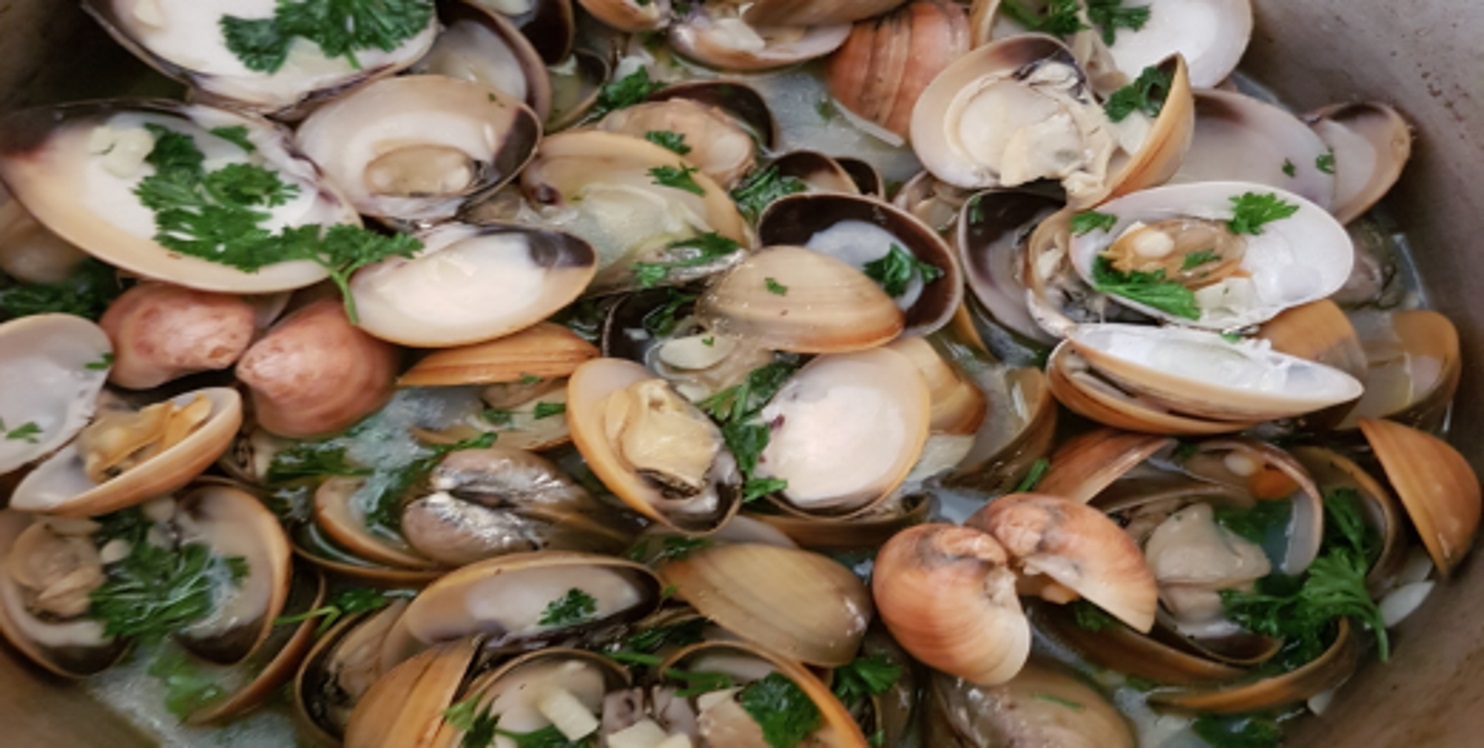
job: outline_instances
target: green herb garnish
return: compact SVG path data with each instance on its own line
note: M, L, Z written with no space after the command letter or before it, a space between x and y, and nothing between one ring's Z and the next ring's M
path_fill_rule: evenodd
M227 692L209 676L194 662L182 652L172 650L153 661L147 671L149 675L161 681L165 688L165 707L177 718L184 719L198 710L225 697Z
M399 528L401 499L412 487L424 481L441 460L450 453L472 449L486 449L492 447L497 440L497 433L485 433L450 444L429 446L430 453L411 461L396 471L391 478L369 501L366 516L368 522L386 528Z
M157 139L146 161L156 169L133 190L141 204L155 212L156 233L153 238L167 249L251 273L273 264L294 260L309 260L324 267L344 296L347 316L353 324L359 321L348 285L350 276L359 269L391 257L412 257L423 245L409 235L386 236L354 225L339 224L326 228L316 224L284 228L275 233L262 226L271 217L264 209L282 205L300 192L298 186L283 182L275 171L245 163L232 163L210 172L204 171L204 157L192 137L152 123L145 125Z
M769 293L781 296L788 294L788 287L780 283L774 277L765 277L765 286Z
M880 285L890 297L900 297L905 293L914 275L920 277L924 286L942 277L944 271L933 265L920 261L897 245L892 244L888 253L879 259L868 262L863 266L865 274Z
M1149 272L1135 271L1124 273L1116 270L1106 257L1098 257L1094 265L1093 274L1094 288L1100 292L1118 296L1186 319L1197 320L1201 315L1201 310L1192 291L1184 285L1166 279L1164 269Z
M703 618L698 617L677 623L643 629L620 640L613 647L609 655L621 660L620 655L642 653L650 655L666 647L681 647L701 641L708 622Z
M685 559L697 550L711 546L712 542L705 538L674 535L658 536L659 546L656 550L653 545L654 537L643 540L630 549L627 555L631 560L647 563L653 565L668 561Z
M696 295L682 293L672 288L668 290L669 297L666 303L646 314L642 322L644 329L654 335L662 337L672 334L678 325L677 315L683 306L695 301Z
M837 697L848 707L885 692L899 679L902 673L902 668L882 655L871 655L857 658L850 663L834 670L832 690Z
M265 475L266 483L273 484L298 480L342 476L363 476L371 474L373 470L352 464L346 455L347 447L343 444L327 441L313 442L300 442L277 452L273 455Z
M564 414L566 411L566 407L565 403L538 402L535 406L534 411L534 420L542 420L551 417Z
M482 420L497 428L504 428L513 425L514 417L514 413L508 409L498 408L486 408L481 412L480 417Z
M1224 341L1234 344L1239 343L1244 339L1242 335L1238 333L1229 331L1220 332L1220 335Z
M720 425L723 438L735 459L744 478L744 498L750 493L754 499L770 492L786 488L786 482L774 483L753 477L761 454L770 440L770 427L759 420L761 411L799 366L796 359L788 358L758 368L749 373L742 383L718 392L699 403Z
M1123 7L1124 0L1087 0L1087 9L1088 17L1099 30L1103 41L1109 45L1115 44L1117 29L1141 30L1149 21L1151 14L1150 6Z
M1181 271L1190 271L1203 265L1221 261L1221 256L1213 249L1205 249L1187 254L1183 259L1181 267Z
M1336 162L1334 153L1331 151L1316 158L1315 165L1318 170L1326 174L1334 175Z
M579 588L571 588L561 597L553 601L546 607L538 621L541 626L566 626L578 624L592 619L597 614L597 602L595 598Z
M24 441L31 444L39 443L37 436L42 433L41 427L33 421L29 421L12 428L7 427L4 421L0 418L0 432L7 441Z
M1191 725L1193 732L1213 748L1278 748L1283 744L1282 727L1275 721L1269 718L1246 716L1228 716L1208 714L1197 718Z
M731 191L731 197L736 203L740 212L751 222L755 223L766 207L779 198L803 192L808 188L802 180L792 176L780 176L777 165L771 165L763 169L752 172L744 181Z
M733 240L714 232L707 232L697 236L672 242L666 246L667 256L679 256L678 259L655 262L637 262L633 264L635 278L642 289L652 287L668 279L672 270L704 266L741 250L740 245Z
M227 47L248 69L268 73L277 72L286 62L293 39L297 37L313 42L327 58L345 57L356 69L361 68L355 52L375 49L390 53L425 29L433 19L433 1L426 0L279 0L273 18L248 19L225 15L218 21Z
M1117 628L1120 624L1116 619L1099 607L1085 600L1078 600L1069 604L1075 623L1078 627L1091 632L1103 632Z
M663 82L651 80L648 69L641 67L626 76L603 86L589 118L596 118L616 110L626 108L643 102L650 94L665 86Z
M1233 216L1228 222L1228 228L1234 234L1244 234L1259 235L1263 233L1263 225L1290 217L1299 211L1299 205L1286 202L1273 193L1262 194L1249 192L1230 198L1233 208Z
M1156 66L1149 66L1144 69L1134 81L1113 93L1104 105L1105 111L1112 122L1121 122L1137 109L1152 118L1158 117L1169 94L1173 80L1172 74L1163 70Z
M300 614L279 617L274 620L275 625L293 624L316 618L323 618L315 633L316 637L322 635L344 616L383 609L396 599L410 597L412 593L396 590L380 590L365 588L354 588L345 590L338 594L325 605Z
M1042 692L1032 694L1032 698L1042 701L1059 705L1075 711L1082 711L1086 707L1081 703L1051 694Z
M744 503L751 502L770 494L785 490L788 486L788 480L776 478L749 478L744 485L742 499Z
M212 128L208 131L213 135L234 144L245 151L251 153L257 151L256 147L249 138L249 132L247 127L241 125Z
M1285 159L1281 168L1284 174L1291 178L1296 176L1296 165L1289 159Z
M695 167L689 167L682 164L676 167L662 166L649 169L648 173L652 178L652 183L657 185L685 191L700 196L705 196L705 189L695 182L692 176L699 170Z
M528 385L526 386L537 384L543 381L543 378L537 375L526 373L522 373L518 380L519 384Z
M13 318L49 313L64 313L87 318L96 321L123 289L113 268L92 258L86 258L62 281L50 284L15 283L7 286L3 283L12 279L0 272L0 313Z
M1094 211L1088 211L1072 216L1070 224L1070 229L1075 235L1080 236L1087 234L1094 230L1100 230L1106 232L1111 231L1116 225L1119 219L1116 215L1101 213Z
M1017 485L1014 490L1015 493L1020 493L1029 492L1035 489L1049 469L1050 463L1048 459L1044 458L1038 458L1032 465L1028 472Z
M649 131L645 133L644 138L679 155L686 155L692 151L691 146L687 145L683 134L667 130L663 131Z
M498 718L492 714L493 703L480 709L477 703L486 695L482 692L476 692L465 699L452 705L443 712L443 719L448 724L464 732L458 748L487 748L494 745L497 737L506 737L518 748L590 748L594 745L595 735L586 736L573 741L568 739L553 725L526 733L519 733L503 730L498 727Z
M1079 14L1080 8L1077 0L1049 0L1046 6L1045 16L1041 16L1018 0L1003 0L1001 7L1006 14L1029 31L1047 33L1063 38L1089 28L1082 20Z
M1264 543L1273 530L1287 525L1291 514L1291 503L1287 501L1256 501L1251 507L1243 508L1224 506L1214 506L1213 511L1214 518L1218 524L1237 535L1257 544Z
M738 701L762 729L765 740L771 748L797 748L805 738L820 727L822 716L817 706L793 681L779 673L775 672L745 686L737 695Z
M115 360L114 353L106 352L101 355L100 359L89 363L85 365L85 369L93 371L101 371L106 370L111 367Z

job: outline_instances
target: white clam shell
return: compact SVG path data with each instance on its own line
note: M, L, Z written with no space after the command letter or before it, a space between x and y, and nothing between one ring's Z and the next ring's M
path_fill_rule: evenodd
M21 318L0 325L0 423L0 476L57 449L87 424L109 372L105 356L112 353L112 345L102 329L84 318L63 314L48 314ZM39 431L26 437L27 425L32 423Z

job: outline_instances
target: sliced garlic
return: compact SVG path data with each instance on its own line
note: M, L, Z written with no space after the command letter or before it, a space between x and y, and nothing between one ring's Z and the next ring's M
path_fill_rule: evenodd
M666 740L668 736L665 730L652 720L645 719L607 736L607 742L608 748L659 748Z
M569 691L554 684L542 693L536 703L537 709L541 715L550 721L567 740L576 741L599 730L599 722L582 702Z

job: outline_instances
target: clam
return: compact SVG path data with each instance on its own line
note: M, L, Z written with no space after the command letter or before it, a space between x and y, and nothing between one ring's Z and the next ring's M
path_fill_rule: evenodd
M20 282L27 283L52 284L64 282L87 258L86 254L37 222L0 183L0 271Z
M761 420L769 425L770 435L753 475L787 482L776 494L782 506L805 514L847 516L862 513L883 500L902 483L924 449L931 420L931 399L926 384L911 360L893 350L879 349L818 357L794 374L761 411Z
M790 26L820 26L856 22L889 12L903 4L904 0L853 0L849 2L830 1L809 3L799 3L792 0L759 0L748 5L742 12L743 18L750 24L769 27Z
M631 534L626 519L591 496L583 487L544 458L520 450L498 447L489 449L456 451L446 456L428 476L427 494L414 499L402 508L400 530L410 546L422 555L453 568L505 553L551 549L619 553L628 546Z
M1031 317L1025 303L1026 289L1022 280L1025 252L1024 246L1034 226L1054 213L1062 206L1059 200L1041 193L1017 189L994 189L978 193L964 201L957 219L955 248L963 268L968 289L994 320L1022 337L1044 344L1056 342Z
M1136 630L1147 631L1153 625L1157 600L1155 579L1135 542L1100 511L1064 498L1035 494L1012 494L992 501L966 520L965 527L981 529L996 539L1015 562L1023 583L1054 602L1065 602L1070 594L1082 597L1104 609Z
M910 126L913 149L928 170L943 181L966 188L1020 185L1043 178L1061 181L1072 203L1094 202L1105 193L1110 161L1117 146L1101 107L1093 100L1082 72L1068 50L1052 37L1028 35L986 45L958 58L925 88L915 106Z
M0 325L0 406L0 428L6 438L0 440L0 476L9 473L61 447L86 425L93 413L96 400L109 373L113 348L104 329L82 318L58 313L16 319Z
M1357 102L1329 106L1308 114L1304 118L1329 148L1332 156L1328 164L1335 177L1335 190L1331 210L1341 223L1348 223L1364 213L1389 191L1399 177L1411 154L1412 132L1406 120L1391 106L1376 102Z
M1236 67L1246 49L1253 27L1253 12L1249 0L1220 0L1208 3L1192 4L1171 0L1153 0L1145 6L1149 9L1148 20L1138 29L1119 28L1107 49L1119 69L1132 79L1148 66L1156 64L1174 54L1179 54L1189 63L1192 87L1209 90L1225 80ZM1104 28L1105 39L1114 32Z
M701 171L721 185L731 187L754 167L757 149L752 133L722 109L696 100L679 96L658 101L651 101L613 111L595 124L598 129L647 139L665 137L666 132L680 137L672 146L686 161L699 167ZM742 89L741 84L731 84L733 88Z
M242 420L241 397L230 388L210 388L188 392L138 411L123 409L102 412L75 440L35 468L16 487L10 498L10 506L18 510L69 517L97 516L131 506L181 488L212 465L229 448Z
M443 722L445 712L454 701L478 652L478 638L470 636L432 646L393 667L386 668L383 675L362 694L346 721L343 744L347 748L371 748L394 745L410 748L427 748Z
M1194 136L1190 148L1171 183L1226 181L1250 182L1293 192L1328 211L1335 197L1336 181L1332 168L1325 169L1328 148L1315 132L1296 116L1273 105L1239 93L1205 90L1196 95ZM1254 158L1254 154L1268 154L1268 158Z
M332 477L322 482L314 491L311 508L314 525L320 534L359 561L399 570L438 573L446 570L446 566L420 553L411 546L403 535L385 531L371 515L377 507L360 494L368 482L364 479L351 477ZM394 498L399 502L405 497L398 496Z
M969 49L968 19L960 4L943 2L910 2L888 15L856 22L844 44L831 55L827 71L827 82L835 101L860 116L906 138L913 108L922 91L935 76Z
M508 18L527 38L546 63L553 65L563 62L572 54L576 27L574 9L571 0L468 0L471 4L500 14Z
M924 741L935 748L969 748L986 745L1042 745L1063 748L1133 748L1137 743L1129 722L1099 690L1057 664L1034 658L1013 678L1002 684L986 687L938 673L932 674L925 699Z
M1172 446L1173 440L1167 437L1135 433L1124 433L1108 429L1100 429L1073 438L1065 442L1050 456L1048 468L1036 486L1036 492L1064 498L1081 503L1088 503L1114 482L1157 453Z
M1073 267L1086 283L1111 295L1118 303L1164 320L1207 329L1228 330L1266 321L1286 309L1326 298L1343 286L1354 263L1354 249L1342 226L1318 206L1294 194L1245 183L1214 182L1153 188L1100 205L1097 213L1116 217L1109 228L1097 227L1072 237L1069 255ZM1158 279L1178 284L1189 291L1188 303L1151 305L1136 295L1144 287L1130 288L1124 274L1162 273ZM1252 210L1239 207L1259 201L1274 205L1285 215L1258 226L1244 226L1241 222Z
M859 188L851 175L836 158L811 150L794 150L777 156L767 168L754 173L753 177L760 179L768 175L768 169L776 170L776 174L787 192L858 194ZM746 194L752 178L736 189L739 194Z
M616 30L630 33L660 29L669 22L671 11L671 0L577 0L580 5L595 18L604 24Z
M1008 553L994 538L977 530L941 524L926 524L903 530L886 543L878 554L872 576L873 599L880 616L896 640L918 660L938 670L978 684L998 684L1012 679L1029 657L1031 630L1016 593L1016 579Z
M64 239L100 259L130 273L202 290L241 293L264 293L305 287L326 278L326 270L312 261L298 260L269 264L254 272L174 252L157 241L156 214L134 194L141 182L155 173L146 160L160 136L150 128L159 128L191 139L214 169L231 164L252 164L270 172L293 191L287 200L267 210L274 226L359 224L354 207L322 178L317 167L294 150L286 132L264 119L223 109L161 101L115 100L18 111L0 119L0 180L37 220ZM216 133L242 128L251 152L234 139Z
M393 257L358 271L349 283L364 331L383 339L410 346L431 347L459 346L497 338L533 326L576 299L595 275L597 259L591 246L574 235L511 224L478 225L448 221L418 234L424 248L413 258Z
M297 438L329 434L343 430L382 406L393 394L393 382L401 354L392 346L371 336L349 323L341 303L323 299L305 306L282 319L243 354L236 367L237 376L250 390L257 424L275 435Z
M962 301L962 284L954 252L932 229L909 214L872 198L834 194L788 196L771 203L758 221L758 237L763 246L799 246L836 257L877 281L903 312L906 335L927 335L944 326Z
M475 384L518 383L524 378L537 377L545 379L567 377L582 363L598 355L598 349L567 328L550 322L539 322L522 331L483 343L431 351L396 380L399 387L451 386Z
M660 282L675 284L714 272L736 258L728 252L711 261L687 257L676 248L711 232L743 246L749 245L748 229L726 190L672 151L640 138L599 131L574 131L545 138L535 159L521 174L521 187L543 223L572 232L592 244L598 255L599 273L589 290L593 294L629 289L639 285L635 265L641 261L669 267Z
M125 654L128 642L106 634L103 623L74 613L69 620L56 620L55 613L42 617L31 610L27 598L36 596L17 581L16 574L25 546L20 544L23 535L48 541L36 550L45 550L52 545L50 560L70 562L53 568L78 570L97 565L94 583L101 583L101 562L93 545L88 539L59 537L17 510L0 510L0 538L6 551L4 558L0 558L0 634L32 662L59 676L71 678L85 677L108 668Z
M1000 416L984 420L969 450L946 480L949 485L974 487L984 491L1001 493L1011 490L1032 468L1035 462L1050 451L1058 420L1058 407L1045 374L1035 367L1023 367L1008 370L990 371L976 378L996 409L1002 401L1009 407L996 411Z
M1405 532L1404 510L1393 496L1367 471L1350 459L1329 448L1309 446L1292 448L1292 454L1310 474L1321 493L1327 497L1339 491L1353 491L1356 499L1360 501L1363 519L1376 531L1382 542L1381 550L1367 574L1367 586L1377 598L1389 589L1407 562L1408 548Z
M307 723L332 742L342 739L352 708L383 674L380 659L380 647L393 625L407 606L407 599L396 599L380 610L348 616L319 637L297 671L294 682L294 706Z
M568 382L568 418L574 442L594 474L628 506L648 518L688 532L713 532L735 513L740 502L740 473L718 427L701 411L641 365L616 359L595 359L579 366Z
M563 130L583 120L596 105L601 95L605 82L609 80L611 67L609 60L603 56L585 49L576 49L564 61L556 65L549 65L547 72L552 88L552 104L551 113L545 123L545 131L552 132ZM570 0L544 0L549 4L567 5Z
M239 296L198 291L163 283L145 282L132 287L111 304L98 322L115 345L109 379L115 385L131 389L149 389L190 374L227 368L234 364L246 350L257 330L257 308Z
M1297 416L1356 399L1362 392L1362 384L1335 368L1280 354L1248 342L1231 343L1212 332L1174 328L1155 328L1133 325L1107 324L1078 326L1061 346L1071 347L1086 363L1090 371L1123 389L1135 393L1179 415L1226 422L1253 422Z
M117 41L160 72L192 87L200 98L251 111L291 114L368 80L390 76L412 64L430 48L439 27L430 3L417 5L413 20L421 23L412 31L372 48L328 52L311 43L295 44L290 55L286 46L276 61L271 51L240 51L233 48L232 30L241 35L272 36L282 33L271 26L276 5L258 1L248 6L229 0L212 0L206 3L183 0L143 3L126 0L90 0L83 5ZM242 56L255 54L263 59L244 60Z
M860 270L827 254L796 246L775 246L752 253L715 282L697 302L696 315L711 329L726 335L754 339L769 349L803 353L838 353L875 348L896 338L904 330L905 318L896 301Z
M1257 337L1269 342L1275 351L1331 366L1363 382L1367 381L1367 358L1355 327L1339 306L1329 299L1323 299L1287 309L1265 323L1257 330ZM1372 387L1368 384L1366 388L1368 395ZM1367 395L1362 395L1362 403Z
M1360 418L1389 418L1428 430L1436 429L1443 424L1461 377L1460 341L1458 331L1448 318L1434 311L1417 309L1379 314L1357 315L1356 320L1366 363L1362 378L1367 389L1339 427L1352 429Z
M1480 520L1481 506L1481 490L1478 478L1465 458L1452 446L1435 436L1401 424L1384 420L1361 419L1359 426L1438 569L1446 577L1458 564L1471 545Z
M344 193L359 212L376 217L417 223L450 218L466 203L478 200L514 178L532 157L542 134L540 120L529 108L485 84L439 75L411 75L377 81L317 109L297 128L295 142Z
M753 20L750 7L736 5L724 0L710 0L695 3L669 27L668 40L673 49L683 55L709 66L736 71L757 71L783 67L827 55L842 45L851 31L847 21L805 26L783 25Z
M369 560L338 544L315 522L304 522L291 528L291 540L295 554L300 558L329 573L367 585L378 586L423 586L443 575L447 569L434 565L411 568Z
M647 96L648 102L662 102L680 99L703 105L726 114L731 120L748 132L762 150L770 151L776 148L780 139L779 126L766 99L754 87L738 81L725 79L710 80L698 79L671 83Z
M1240 667L1207 657L1196 651L1180 636L1158 626L1147 637L1122 624L1115 624L1095 630L1079 625L1072 610L1066 606L1039 604L1034 607L1034 620L1055 641L1072 647L1099 665L1128 675L1176 686L1230 683L1241 679L1247 671Z
M1126 430L1164 435L1208 435L1239 432L1255 427L1259 422L1255 420L1212 419L1187 415L1163 403L1150 400L1134 387L1126 387L1104 376L1074 349L1069 346L1058 346L1048 358L1046 376L1047 388L1057 401L1071 411L1100 424Z
M1337 620L1335 639L1321 656L1291 671L1253 681L1219 686L1192 686L1170 690L1160 690L1150 695L1150 704L1185 711L1224 714L1243 714L1298 704L1322 692L1338 687L1352 675L1359 661L1360 647L1350 621L1342 617Z
M903 337L886 346L910 359L929 388L931 403L930 430L934 433L961 435L974 435L987 417L987 403L984 393L966 374L942 356L928 339L917 337Z
M552 86L543 60L537 50L503 14L474 0L456 0L439 4L440 16L444 27L433 46L412 68L413 73L439 75L462 79L488 86L530 107L540 121L546 120L552 111Z
M505 555L462 567L437 580L413 599L398 624L412 639L425 645L457 639L472 634L485 634L485 648L512 647L520 648L612 623L636 620L653 610L658 602L660 583L646 566L607 556L557 551Z
M843 666L853 659L873 614L869 591L851 571L826 556L807 551L752 543L710 545L661 564L657 571L664 584L674 586L676 597L692 605L703 616L735 635L781 657L819 666Z

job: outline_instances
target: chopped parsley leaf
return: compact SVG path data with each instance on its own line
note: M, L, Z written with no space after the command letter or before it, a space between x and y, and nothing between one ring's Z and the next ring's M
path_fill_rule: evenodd
M565 403L538 402L535 406L534 411L534 420L540 420L566 413L566 407Z
M666 130L660 131L649 131L645 133L644 138L679 155L686 155L692 151L691 146L687 145L683 134Z
M1228 222L1228 228L1234 234L1244 234L1259 235L1263 233L1263 226L1269 223L1291 217L1299 211L1299 205L1286 202L1273 193L1260 193L1249 192L1230 198L1233 208L1233 216Z
M755 223L765 208L779 198L806 191L807 186L802 180L792 176L780 176L777 165L772 165L752 173L730 193L740 212L751 222Z
M1201 310L1192 291L1183 285L1166 279L1164 269L1149 272L1135 271L1125 273L1118 271L1106 257L1098 257L1094 265L1093 279L1095 290L1116 296L1187 319L1196 320L1201 317Z
M580 588L571 588L561 597L553 601L547 606L538 620L538 624L544 626L567 626L582 623L592 619L597 614L597 600Z
M1115 227L1119 220L1116 215L1102 213L1095 211L1087 211L1075 215L1071 218L1070 227L1072 233L1078 236L1083 236L1095 230L1106 232L1110 231Z
M944 274L941 269L928 263L922 262L896 244L892 244L887 254L864 265L865 274L880 285L887 294L894 298L902 296L907 290L913 275L919 276L925 285L941 278Z
M1121 122L1137 109L1152 118L1158 117L1169 94L1173 79L1173 75L1155 66L1149 66L1144 69L1134 81L1113 93L1104 105L1105 111L1112 122Z
M690 167L683 165L676 167L662 166L649 169L648 173L652 178L652 183L657 185L685 191L700 196L705 196L705 190L691 177L699 170L695 167Z
M1333 175L1335 172L1335 154L1331 151L1316 158L1315 165L1317 169L1324 173Z
M765 285L769 293L776 295L783 296L788 293L788 287L780 283L774 277L765 277Z

